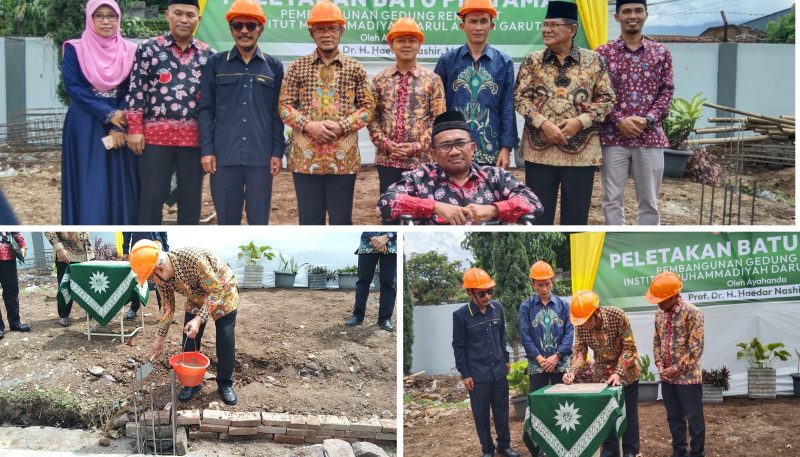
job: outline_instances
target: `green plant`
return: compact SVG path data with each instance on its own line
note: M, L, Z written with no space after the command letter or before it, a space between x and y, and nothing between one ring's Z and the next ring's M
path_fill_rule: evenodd
M702 370L702 383L721 388L725 391L729 390L730 371L723 365L720 369Z
M337 273L353 274L357 274L358 272L358 267L355 265L351 265L346 267L338 269L337 268Z
M310 265L308 268L308 275L325 275L327 279L331 279L336 276L336 271L321 265Z
M509 390L519 393L515 396L527 396L530 392L530 380L527 372L528 364L528 359L521 359L512 363L509 373L507 375Z
M240 245L239 247L240 251L237 257L240 259L244 259L246 265L257 265L264 259L272 260L274 256L270 246L256 246L252 240L251 242L246 245Z
M793 4L791 12L784 15L777 21L770 21L767 25L767 41L778 43L795 43L795 7Z
M795 353L798 359L798 368L797 373L800 373L800 352L796 346L795 348Z
M279 272L285 272L292 273L296 274L300 268L307 263L300 264L299 265L293 256L285 257L280 250L278 255L279 261Z
M687 149L684 143L694 128L696 121L702 117L702 107L707 98L701 98L703 93L698 93L689 101L679 97L673 98L670 108L668 117L663 121L662 126L670 144L670 149Z
M642 372L640 378L641 381L656 381L655 374L650 371L651 364L651 360L649 355L645 355L640 358L641 362L641 368Z
M744 358L748 363L751 368L770 368L776 359L780 359L782 361L786 361L792 356L787 350L783 349L786 346L782 343L770 343L765 346L755 336L752 341L748 343L738 343L737 346L741 349L737 354L737 360Z
M706 148L702 148L695 151L688 160L686 172L695 182L712 185L716 185L721 182L723 177L722 168L717 157Z

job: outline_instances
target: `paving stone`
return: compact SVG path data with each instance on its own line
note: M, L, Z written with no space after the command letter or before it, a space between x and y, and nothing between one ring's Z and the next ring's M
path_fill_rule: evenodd
M188 439L186 429L185 427L178 427L174 443L176 454L182 456L186 454L188 449Z
M320 417L313 415L306 416L302 415L291 415L291 423L287 426L293 429L297 429L320 430Z
M228 433L229 426L224 425L207 424L203 423L199 426L199 430L205 432L224 433Z
M305 444L305 438L301 436L292 436L275 434L273 438L275 442L289 444Z
M146 411L141 417L141 418L145 425L152 425L155 421L155 425L166 425L170 424L171 415L169 411L165 411Z
M378 419L382 427L382 433L392 433L397 434L397 423L395 419Z
M376 439L379 440L393 441L397 441L397 434L395 433L380 433L376 434Z
M376 432L360 431L348 431L347 433L347 437L353 438L368 439L375 439L376 437Z
M258 433L267 434L287 434L287 427L267 426L258 426Z
M373 417L367 420L363 421L355 422L351 422L349 430L356 432L373 432L375 433L382 432L382 425L379 419Z
M320 422L320 430L336 430L345 431L349 430L350 426L350 421L345 417L328 415L319 416Z
M289 414L283 413L266 412L262 412L261 415L262 421L262 425L269 426L283 427L287 427L291 422L291 418Z
M190 430L188 434L189 439L195 440L196 439L215 440L219 438L219 433L212 432L208 432L197 430Z
M262 420L261 413L257 412L233 412L231 415L230 424L231 426L244 427L256 427L262 424Z
M216 425L230 425L231 419L231 413L227 411L207 409L203 411L202 417L201 424Z
M316 436L316 430L300 429L287 428L287 432L286 434L290 436L300 436L307 437Z
M231 425L228 429L228 434L233 435L256 435L258 432L258 427L240 427Z
M200 410L180 410L176 412L177 418L177 425L181 426L186 425L199 425L201 421L201 414Z

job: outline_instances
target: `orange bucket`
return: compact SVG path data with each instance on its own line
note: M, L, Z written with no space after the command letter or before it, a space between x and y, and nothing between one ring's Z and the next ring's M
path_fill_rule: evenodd
M181 385L188 387L194 387L201 384L205 373L210 361L206 356L199 352L184 352L174 355L169 359L169 363L175 371L177 379Z

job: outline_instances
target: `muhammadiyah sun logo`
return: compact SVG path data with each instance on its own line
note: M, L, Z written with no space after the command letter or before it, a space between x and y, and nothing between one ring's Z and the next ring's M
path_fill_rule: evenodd
M566 402L563 404L559 404L559 408L554 417L556 419L556 423L561 429L561 431L567 431L576 430L576 426L580 425L578 419L582 417L579 413L579 408L575 408L573 404Z

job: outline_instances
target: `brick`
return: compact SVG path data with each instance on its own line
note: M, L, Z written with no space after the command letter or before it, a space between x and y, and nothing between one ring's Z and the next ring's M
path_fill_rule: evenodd
M233 435L256 435L258 432L258 427L243 427L235 426L231 425L228 429L228 434Z
M201 431L197 430L189 430L189 439L196 439L217 440L219 437L219 433Z
M297 429L320 430L320 417L313 415L306 416L300 415L291 415L291 423L287 426L290 428Z
M380 446L397 446L397 442L395 441L379 440L375 440L370 442Z
M258 433L256 436L257 438L262 439L267 439L272 440L274 436L274 434L268 433L270 434Z
M351 422L349 430L355 432L371 432L375 433L382 432L382 427L381 423L378 419L373 417L365 421L355 422Z
M200 423L201 414L200 410L180 410L176 412L177 416L177 425L199 425Z
M172 428L168 425L159 425L155 427L155 434L157 438L172 437ZM151 425L146 426L140 423L139 430L143 437L152 439L154 431ZM132 421L126 424L125 432L127 437L135 438L137 434L136 429L136 423Z
M305 437L316 436L316 430L300 429L287 428L287 432L286 434L290 436L301 436Z
M219 440L231 441L234 440L241 440L242 437L240 436L231 435L226 433L220 433L219 436Z
M155 421L155 425L166 425L170 424L171 415L170 411L146 411L141 417L141 419L145 425L153 425Z
M201 423L211 425L230 425L231 419L231 413L227 411L217 410L211 410L207 409L203 411Z
M276 435L275 435L274 436L274 441L279 443L292 444L305 444L305 438L301 436Z
M382 433L397 434L397 423L395 419L378 419L382 427Z
M376 432L362 431L352 431L352 430L347 432L347 437L353 438L370 439L375 439L376 437Z
M376 436L376 440L397 441L397 434L395 433L377 433Z
M323 444L326 439L330 439L330 437L325 437L314 436L310 437L306 437L304 441L308 444Z
M258 433L265 434L287 434L287 427L265 426L258 426Z
M289 414L284 413L262 412L261 415L262 421L262 425L269 426L283 427L287 427L291 422L291 418Z
M258 412L233 412L231 415L230 424L231 426L242 427L256 427L262 424L261 414Z
M220 425L208 424L202 423L198 429L203 432L224 433L228 433L228 425Z
M350 426L350 421L345 417L326 415L322 415L324 416L319 416L320 422L320 430L334 430L345 431L349 430Z
M347 435L347 431L336 430L334 431L333 432L333 436L336 437L346 437Z

